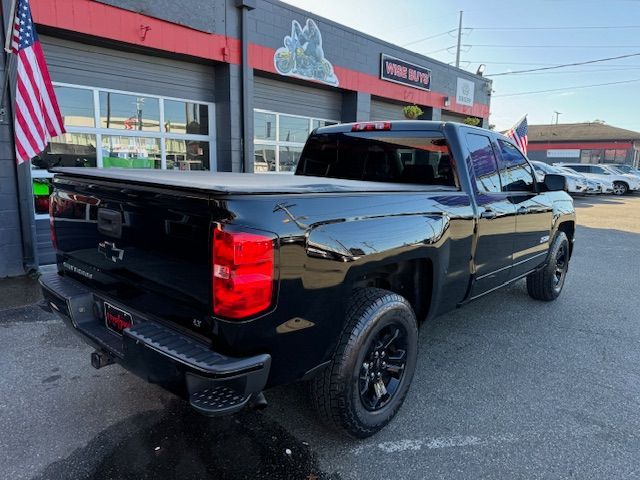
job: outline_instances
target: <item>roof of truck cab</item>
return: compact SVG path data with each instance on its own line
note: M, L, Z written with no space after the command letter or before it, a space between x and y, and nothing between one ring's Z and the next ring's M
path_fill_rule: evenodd
M368 121L345 123L341 123L323 127L320 127L315 130L316 133L338 133L351 132L354 125L359 124L386 123L391 123L391 130L402 131L442 131L446 123L455 123L453 122L430 121L424 120L382 120L380 121ZM360 132L364 134L368 132Z
M258 174L200 171L188 171L112 168L108 169L91 167L57 167L50 170L54 173L66 176L87 178L110 182L134 184L192 190L223 194L277 194L300 193L343 193L376 192L439 191L447 192L456 191L454 187L430 185L377 182L284 174Z

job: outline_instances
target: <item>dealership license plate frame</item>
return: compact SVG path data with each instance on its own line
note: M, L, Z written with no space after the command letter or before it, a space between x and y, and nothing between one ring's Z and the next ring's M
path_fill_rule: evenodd
M134 325L132 314L104 300L103 304L105 323L106 328L117 335L122 336L123 330L130 327ZM110 311L114 311L122 315L125 322L128 322L128 325L124 327L119 331L111 326L108 318L108 314Z

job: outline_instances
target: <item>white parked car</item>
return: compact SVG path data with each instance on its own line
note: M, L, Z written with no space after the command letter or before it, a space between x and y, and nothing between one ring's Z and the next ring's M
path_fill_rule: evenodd
M574 171L582 173L589 178L601 180L607 180L613 182L613 194L620 195L640 190L640 180L632 175L620 174L602 165L575 163L563 163L561 165Z
M555 167L572 174L577 175L582 177L586 180L588 185L588 189L587 193L594 194L608 194L613 193L613 182L608 180L601 179L589 178L583 174L557 164L556 163Z
M589 187L587 178L571 171L561 169L555 166L538 161L530 161L534 168L537 179L539 182L543 182L546 174L555 174L564 176L566 181L567 192L571 194L584 194L588 192Z
M640 178L640 169L634 168L630 165L626 164L607 164L608 166L613 167L617 170L618 170L625 174L629 174L637 177Z

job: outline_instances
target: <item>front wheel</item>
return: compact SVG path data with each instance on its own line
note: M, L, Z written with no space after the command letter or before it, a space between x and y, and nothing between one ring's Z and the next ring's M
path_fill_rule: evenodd
M623 182L614 182L613 187L613 193L616 195L624 195L626 194L628 190L628 186Z
M312 380L310 389L312 401L321 419L333 427L354 438L365 438L378 432L394 417L401 406L408 391L415 369L417 354L417 323L412 308L403 297L385 290L373 288L355 290L347 311L346 326L331 364L327 369Z
M551 301L556 299L560 294L564 285L568 268L570 255L569 242L564 232L558 232L554 239L549 252L546 264L539 271L527 275L527 289L530 296L535 299L546 301Z

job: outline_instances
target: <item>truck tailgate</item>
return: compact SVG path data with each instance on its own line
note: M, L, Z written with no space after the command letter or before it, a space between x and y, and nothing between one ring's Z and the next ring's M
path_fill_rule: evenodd
M53 229L58 256L58 262L65 274L90 286L108 299L116 299L130 307L157 316L201 333L208 334L211 290L209 240L212 217L210 200L207 194L190 193L123 183L114 183L79 177L56 177L51 203Z

